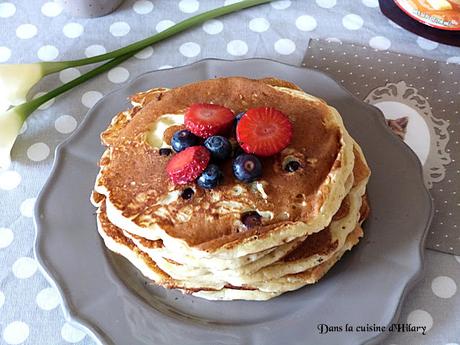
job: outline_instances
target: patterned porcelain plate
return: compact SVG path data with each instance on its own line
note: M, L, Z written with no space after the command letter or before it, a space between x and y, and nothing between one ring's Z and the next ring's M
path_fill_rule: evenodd
M89 333L102 344L185 344L189 345L272 344L363 344L379 342L386 334L377 331L361 332L331 332L321 335L317 325L343 326L347 323L355 327L370 325L387 326L398 320L399 309L404 297L421 275L423 246L426 232L432 216L432 202L423 182L421 166L415 154L387 128L380 111L355 98L329 77L317 71L295 67L263 59L237 61L207 60L183 67L146 73L100 100L89 112L76 133L57 148L55 163L50 177L38 199L35 211L37 234L35 253L47 277L60 291L66 318ZM106 250L96 230L94 210L88 199L98 170L97 163L103 151L99 138L100 132L105 129L114 114L128 107L127 96L157 86L170 87L209 78L236 75L258 78L272 76L294 82L308 92L324 99L339 110L350 132L363 148L373 173L368 190L372 211L370 218L365 224L365 237L353 251L347 254L319 283L265 302L212 302L153 287L123 258Z

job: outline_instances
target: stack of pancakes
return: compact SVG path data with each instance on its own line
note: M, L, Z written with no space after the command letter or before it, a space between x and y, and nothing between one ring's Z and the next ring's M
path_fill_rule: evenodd
M134 107L115 116L108 128L100 137L107 148L100 161L100 167L91 201L98 208L97 219L98 230L108 248L124 256L154 283L208 299L230 300L234 299L265 300L316 282L364 235L361 226L369 211L365 193L370 171L360 148L347 132L337 111L321 100L306 93L291 83L272 78L254 80L238 77L202 81L172 89L154 89L134 95L131 100ZM223 165L224 179L222 184L211 190L200 189L194 182L184 186L173 185L164 169L171 156L159 154L159 148L168 146L171 133L182 127L185 110L193 103L212 103L222 105L238 113L254 107L275 107L288 116L293 126L293 138L289 146L277 155L263 159L263 176L250 184L235 180L231 172L231 161ZM261 220L255 224L245 222L245 216L256 212ZM292 172L284 168L292 159L300 163L300 168ZM183 198L183 191L187 188L193 190L192 198Z

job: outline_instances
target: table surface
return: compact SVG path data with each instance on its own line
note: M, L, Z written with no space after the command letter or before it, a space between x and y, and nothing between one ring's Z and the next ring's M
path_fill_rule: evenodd
M328 0L304 1L276 1L276 2L212 21L144 51L120 66L44 106L29 118L13 150L13 163L9 170L0 175L0 344L96 344L85 333L66 323L59 305L59 296L40 273L33 257L34 230L32 215L35 199L48 176L53 160L55 147L73 132L91 106L104 95L145 71L186 64L208 57L231 59L255 57L265 57L300 66L310 38L332 38L453 63L460 63L460 49L431 42L403 30L389 21L380 13L377 0ZM117 11L102 18L92 19L71 17L56 2L18 1L0 2L0 63L20 63L72 59L99 54L148 36L193 14L231 2L220 0L125 1ZM460 344L460 293L456 290L460 281L460 257L427 250L424 279L409 293L403 305L399 322L428 326L429 332L425 335L414 333L392 333L383 344ZM32 91L32 96L53 88L89 69L84 67L69 70L47 78ZM72 106L67 102L72 98Z

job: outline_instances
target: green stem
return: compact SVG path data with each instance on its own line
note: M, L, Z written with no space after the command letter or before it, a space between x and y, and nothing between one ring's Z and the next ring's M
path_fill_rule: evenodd
M24 114L24 120L34 111L40 106L48 101L73 88L98 75L107 71L126 60L136 53L138 51L133 51L129 53L118 57L107 62L88 72L56 88L37 98L17 106L18 109L20 109L19 113Z
M208 11L194 16L174 25L171 27L159 33L119 49L103 54L92 57L74 60L59 62L43 63L44 70L46 74L57 72L66 68L73 67L95 63L118 57L134 51L139 51L153 44L161 41L197 25L201 24L208 20L240 10L273 1L274 0L246 0L240 2Z

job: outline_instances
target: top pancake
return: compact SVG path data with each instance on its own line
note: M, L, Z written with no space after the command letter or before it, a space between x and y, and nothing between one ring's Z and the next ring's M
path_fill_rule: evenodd
M322 229L327 226L351 187L351 182L354 157L352 140L347 133L337 112L323 101L302 92L290 83L273 79L257 80L235 77L203 81L168 90L161 89L139 95L134 98L137 104L132 110L119 114L102 137L108 149L101 159L101 170L94 190L106 196L108 218L116 225L132 233L152 240L162 239L168 247L191 250L197 255L217 254L229 257L240 256L260 251ZM246 184L236 180L231 172L231 161L223 164L224 183L213 190L203 190L192 183L187 186L174 186L168 177L165 168L171 156L160 156L158 147L153 147L148 140L151 131L160 117L166 114L180 118L192 103L214 103L230 108L235 113L262 106L275 107L288 116L293 125L293 140L287 148L275 156L262 159L263 174L260 180L251 184ZM263 217L261 226L248 229L240 222L242 212L257 210ZM295 172L283 171L283 162L293 158L297 159L303 167ZM189 186L196 192L190 200L180 198L181 191Z

